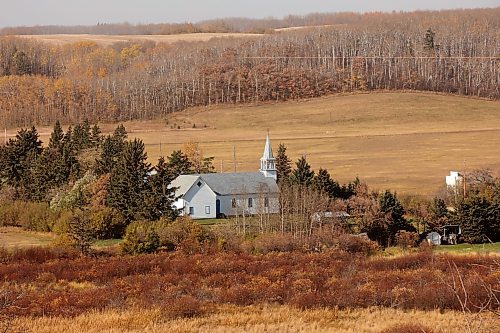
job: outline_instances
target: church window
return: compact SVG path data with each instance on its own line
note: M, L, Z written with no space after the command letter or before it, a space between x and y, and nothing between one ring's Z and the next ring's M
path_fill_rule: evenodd
M200 187L202 186L202 182L200 181L198 181L197 186Z
M266 197L264 199L264 207L268 208L269 206L269 199L270 198Z
M194 212L194 207L189 207L189 215L194 215L195 211Z
M205 206L205 214L210 214L210 206Z
M232 208L236 208L237 207L237 203L235 198L233 198L232 201Z
M253 207L253 198L248 198L248 207L251 208Z

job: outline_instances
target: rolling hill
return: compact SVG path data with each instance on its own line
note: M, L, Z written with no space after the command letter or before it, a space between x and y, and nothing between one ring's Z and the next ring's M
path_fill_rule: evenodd
M218 171L230 172L234 170L233 155L235 149L238 171L258 170L267 129L269 130L274 148L283 142L287 147L289 157L294 161L304 153L314 169L327 168L334 178L346 183L358 176L374 188L396 190L401 193L418 193L431 195L443 186L445 176L449 171L478 168L489 168L500 170L500 102L428 93L381 92L366 94L332 95L321 98L281 103L267 103L255 105L225 105L195 108L172 114L167 119L152 121L133 121L125 124L131 138L136 137L143 139L152 163L161 155L169 155L173 149L181 149L186 141L193 140L200 142L206 156L215 156L214 165ZM117 124L102 124L103 132L111 132ZM42 140L47 142L50 128L41 128Z

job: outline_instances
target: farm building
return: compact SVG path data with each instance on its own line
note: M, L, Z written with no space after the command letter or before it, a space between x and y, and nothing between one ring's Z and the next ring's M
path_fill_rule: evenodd
M196 174L190 175L181 175L172 182L171 186L177 188L176 193L177 200L174 204L176 208L181 210L181 215L188 215L195 219L214 218L222 216L249 215L264 213L275 213L279 212L278 197L278 188L276 182L277 172L268 133L261 163L261 169L257 172Z
M463 177L459 172L455 171L450 171L450 175L445 177L446 182L446 185L450 188L457 189L460 185L462 183Z

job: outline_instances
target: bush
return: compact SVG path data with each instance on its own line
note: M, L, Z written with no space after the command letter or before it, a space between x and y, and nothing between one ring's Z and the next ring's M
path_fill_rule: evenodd
M256 238L254 244L256 253L265 254L271 252L289 252L300 248L299 244L293 239L292 235L288 233L284 234L278 233L261 234Z
M380 247L377 242L367 239L362 237L346 234L338 237L337 242L337 248L342 251L350 253L361 253L367 255L372 255L379 251Z
M121 244L122 250L124 253L131 254L152 253L156 251L160 246L160 238L156 230L154 222L144 221L135 221L130 224L126 229L124 240Z
M92 208L89 213L89 222L93 231L94 237L98 239L109 239L120 238L123 236L126 226L125 220L121 214L113 208L102 206L103 207Z
M5 201L0 207L0 226L21 226L20 220L20 216L24 209L26 203L21 201Z
M57 214L50 210L49 204L44 203L17 201L13 201L9 202L5 202L0 208L0 220L2 226L17 226L22 227L27 230L46 232L51 231L57 217Z
M167 221L156 222L155 225L156 230L160 238L160 246L169 250L178 249L190 254L202 251L206 245L212 242L215 242L215 237L209 233L199 224L190 217L180 217L175 221L171 223Z
M396 237L396 244L401 247L403 248L414 247L418 244L419 238L418 234L416 232L412 232L401 230L397 232Z

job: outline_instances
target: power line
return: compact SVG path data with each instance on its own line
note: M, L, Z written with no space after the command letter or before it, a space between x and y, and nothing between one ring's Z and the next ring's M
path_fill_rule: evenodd
M262 56L242 57L242 59L334 59L338 60L345 59L381 59L385 60L398 59L428 59L445 60L449 59L468 60L500 60L500 56L475 56L471 57L463 56L449 56L445 57L433 56L417 56L419 57L411 56L342 56L325 55L321 56Z

